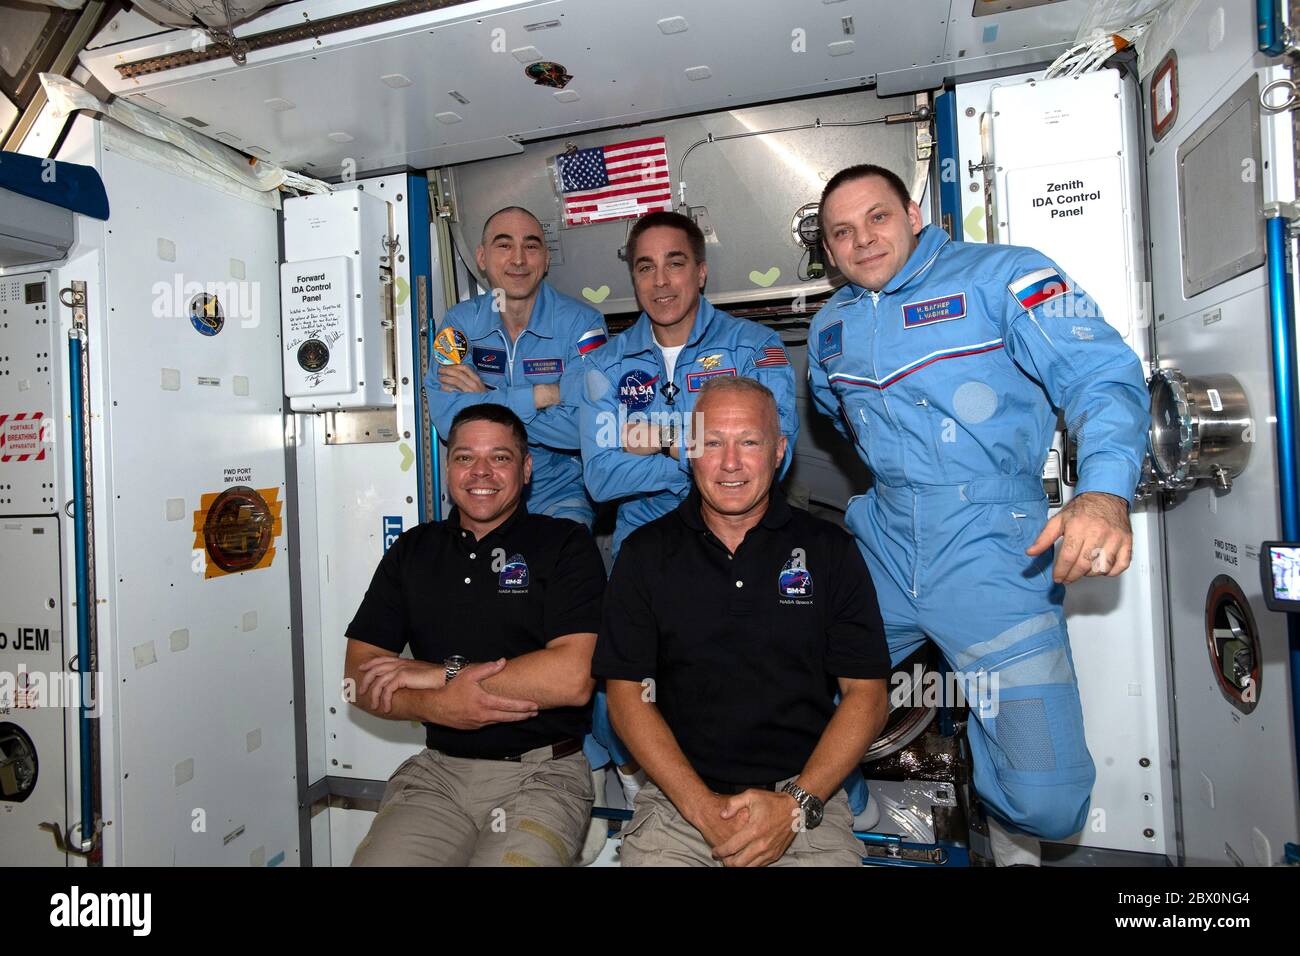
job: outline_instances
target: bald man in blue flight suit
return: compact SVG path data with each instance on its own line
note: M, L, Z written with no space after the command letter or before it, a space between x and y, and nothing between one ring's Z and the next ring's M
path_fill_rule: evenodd
M923 226L919 209L896 174L879 167L858 165L837 173L823 191L819 214L828 258L848 279L815 316L809 334L809 379L814 402L854 444L876 479L870 491L852 500L846 516L873 576L895 664L932 638L958 674L981 684L967 727L976 789L988 811L994 855L999 864L1038 862L1038 838L1061 839L1082 829L1096 773L1085 742L1078 689L1062 610L1064 585L1086 575L1119 575L1130 563L1132 538L1127 512L1138 480L1150 419L1141 363L1088 297L1051 261L1033 249L954 242L936 226ZM1073 499L1050 520L1041 477L1060 409L1078 446L1079 479ZM1053 568L1053 542L1065 538Z
M525 503L530 513L570 519L591 527L594 509L584 487L579 452L577 393L581 392L583 356L605 343L607 330L601 313L555 290L543 280L549 266L549 255L539 220L522 207L508 207L493 214L485 224L475 261L490 285L490 291L449 309L438 329L453 327L467 336L469 349L461 365L432 365L424 381L432 421L440 434L446 435L456 414L469 405L485 402L507 405L521 418L527 430L533 469Z

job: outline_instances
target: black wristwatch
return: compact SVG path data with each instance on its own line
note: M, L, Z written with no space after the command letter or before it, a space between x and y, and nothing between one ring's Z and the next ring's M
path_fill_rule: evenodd
M445 674L445 683L449 683L459 672L463 668L469 663L467 658L460 655L452 655L444 660Z
M661 454L671 458L671 449L676 440L676 429L674 425L669 423L659 425L659 438Z
M814 829L822 823L824 812L824 804L821 799L798 786L795 782L791 781L782 788L782 792L789 794L795 799L803 815L803 822L804 828L809 830Z

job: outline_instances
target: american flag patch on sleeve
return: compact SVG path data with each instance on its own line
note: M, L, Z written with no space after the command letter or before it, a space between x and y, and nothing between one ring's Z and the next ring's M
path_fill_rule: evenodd
M585 354L603 345L608 340L605 332L602 328L596 327L583 333L579 338L577 344L577 348L580 354Z
M762 354L755 360L755 367L776 367L789 365L788 359L783 348L779 346L767 347L762 350Z
M1070 283L1055 269L1049 267L1027 274L1009 284L1008 289L1024 309L1029 309L1071 291Z

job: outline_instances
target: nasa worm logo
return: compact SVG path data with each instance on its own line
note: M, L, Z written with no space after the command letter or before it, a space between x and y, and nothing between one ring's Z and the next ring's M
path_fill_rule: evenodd
M634 370L624 374L619 383L619 401L631 412L643 411L652 404L659 376L640 370Z

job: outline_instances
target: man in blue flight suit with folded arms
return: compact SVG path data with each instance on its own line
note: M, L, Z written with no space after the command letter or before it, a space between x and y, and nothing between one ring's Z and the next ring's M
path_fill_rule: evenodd
M1050 260L1033 249L954 242L937 226L925 226L901 179L887 169L865 165L842 170L824 187L819 214L828 258L849 280L814 317L809 334L809 378L815 405L832 418L874 474L874 487L851 502L847 515L876 587L894 663L932 638L959 675L974 675L995 690L995 708L972 707L967 727L976 789L988 812L994 856L999 864L1038 863L1038 838L1061 839L1079 831L1085 822L1096 772L1085 742L1079 695L1062 609L1064 586L1086 575L1117 575L1129 566L1132 537L1127 513L1139 476L1150 418L1141 364L1089 297ZM1079 480L1072 500L1050 521L1041 476L1060 409L1078 446ZM1063 536L1064 543L1052 569L1053 543Z
M695 398L707 379L723 376L754 377L775 393L781 414L781 429L790 447L780 473L788 470L799 428L792 372L781 339L775 331L715 309L702 294L708 271L703 233L690 218L673 212L654 212L640 218L628 234L627 256L638 301L644 310L637 322L607 345L589 353L580 414L583 469L588 489L596 501L619 501L614 550L633 529L675 509L690 491L689 458L682 448Z
M569 518L590 527L594 509L584 489L579 454L577 392L582 386L582 356L605 342L607 330L601 313L559 292L543 281L549 266L549 254L539 220L522 207L508 207L493 214L485 224L475 260L490 286L489 292L449 309L438 329L456 328L467 338L468 352L461 364L431 366L424 383L432 421L440 434L448 435L452 419L461 409L483 402L507 405L519 416L527 428L533 471L526 502L530 513Z

